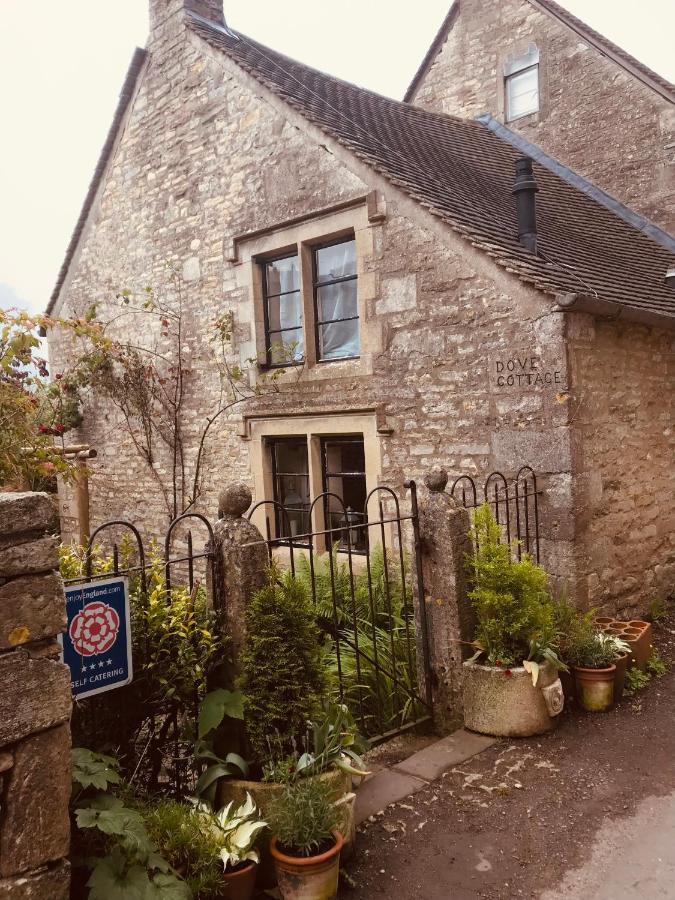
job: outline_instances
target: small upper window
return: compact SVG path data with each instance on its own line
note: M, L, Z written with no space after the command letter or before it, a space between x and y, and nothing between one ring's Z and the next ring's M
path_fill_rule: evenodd
M298 254L264 262L264 279L265 325L267 360L269 366L282 366L301 362L304 357L304 344L302 316L302 306Z
M508 122L539 111L539 53L535 45L530 45L527 53L520 57L507 59L505 66L505 95L506 117Z
M356 248L354 238L314 248L314 294L317 342L317 358L323 361L359 357L359 320L357 299Z

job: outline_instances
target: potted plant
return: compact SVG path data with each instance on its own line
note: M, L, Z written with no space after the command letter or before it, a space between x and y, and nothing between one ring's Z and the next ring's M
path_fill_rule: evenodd
M580 628L569 647L568 658L572 665L575 682L577 698L584 709L593 712L607 711L614 704L614 695L617 657L628 649L626 643L615 636L599 632L592 626L588 629Z
M471 730L499 736L528 736L549 731L563 706L563 691L557 671L566 668L554 651L555 632L553 609L546 572L524 553L519 560L512 560L509 546L501 542L501 529L485 503L476 511L473 533L475 551L471 559L473 590L469 593L476 613L475 655L464 664L464 689L463 694L465 725Z
M205 803L197 802L190 805L169 799L146 804L142 811L144 820L149 833L173 868L185 879L194 897L205 900L250 900L254 890L258 854L254 847L260 833L267 823L261 819L255 804L250 797L240 806L229 805L216 814Z
M248 794L245 801L239 808L231 802L212 817L218 841L221 845L220 856L224 866L224 878L227 888L224 896L230 900L250 900L254 891L259 854L255 848L259 833L268 825L260 816L257 806Z
M250 761L247 778L241 779L241 759L229 753L223 761L202 752L201 758L213 763L199 786L210 790L212 777L217 779L216 804L243 803L248 792L266 819L271 800L283 791L285 782L297 776L327 782L334 802L342 801L341 835L349 841L354 833L352 775L363 775L363 766L356 751L356 728L345 707L321 701L327 692L320 637L308 587L288 573L281 573L272 566L268 583L253 596L246 612L246 636L242 662L242 712L247 745L245 752ZM263 840L258 882L264 886L274 885L274 868L266 844ZM204 725L219 721L217 717Z
M333 900L337 897L340 854L344 841L338 827L339 813L333 801L330 786L318 779L304 778L289 783L270 805L269 815L272 832L271 852L274 862L278 886L283 900Z

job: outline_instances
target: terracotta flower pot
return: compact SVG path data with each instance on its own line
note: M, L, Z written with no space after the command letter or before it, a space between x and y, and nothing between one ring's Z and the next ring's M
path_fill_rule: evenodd
M270 850L274 861L278 885L283 900L337 900L340 853L343 843L342 835L336 830L334 833L335 843L331 849L319 855L310 857L297 857L287 855L280 850L276 837L271 840Z
M350 800L340 806L341 818L339 827L345 843L342 855L343 859L352 851L355 834L354 805L354 796L352 792L352 777L336 767L316 776L309 776L330 785L332 789L331 794L333 801L337 803L342 800ZM263 819L267 814L270 804L283 790L283 785L278 783L258 782L229 778L220 780L218 785L217 804L219 808L234 800L235 804L243 803L248 793L252 796L261 812ZM257 845L260 855L257 877L259 887L270 888L275 885L275 869L271 855L269 842L264 832Z
M612 707L614 700L614 681L616 670L616 665L601 669L593 669L578 667L573 668L575 679L577 697L583 708L591 712L604 712Z
M257 863L250 861L242 867L224 873L224 878L226 887L222 896L224 900L251 900L254 891L257 871Z

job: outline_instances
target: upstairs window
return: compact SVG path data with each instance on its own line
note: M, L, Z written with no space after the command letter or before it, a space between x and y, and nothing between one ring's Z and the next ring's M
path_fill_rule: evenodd
M301 362L304 357L304 346L299 261L297 253L280 258L266 261L263 267L263 281L267 362L269 366L282 366Z
M530 45L526 54L519 57L508 57L505 66L505 99L506 121L512 121L539 111L539 53L535 45Z
M314 248L314 303L316 326L317 360L332 360L358 357L360 351L357 295L356 252L355 240L352 238Z

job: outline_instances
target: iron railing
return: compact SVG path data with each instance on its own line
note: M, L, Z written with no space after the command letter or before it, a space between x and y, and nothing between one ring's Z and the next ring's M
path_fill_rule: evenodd
M337 494L327 491L317 495L310 505L308 521L320 526L303 534L293 534L290 527L279 528L277 522L290 526L287 510L276 500L261 500L248 513L249 520L264 511L267 550L270 558L283 555L292 575L306 583L325 637L325 648L335 692L351 708L364 735L374 744L430 720L432 703L430 658L421 559L416 487L413 481L407 483L410 493L410 513L403 513L399 496L390 488L382 485L370 491L357 521ZM412 551L406 552L406 526L412 533ZM334 525L336 504L343 524Z

